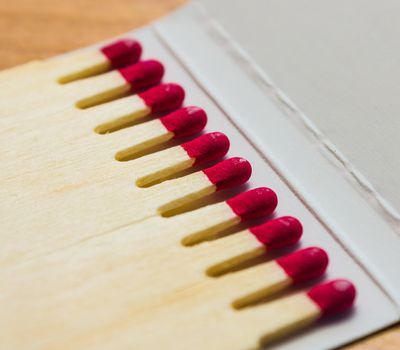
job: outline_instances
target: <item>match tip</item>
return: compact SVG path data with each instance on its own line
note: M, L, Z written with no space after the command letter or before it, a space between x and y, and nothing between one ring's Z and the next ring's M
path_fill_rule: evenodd
M298 242L302 234L302 226L300 222L295 218L290 216L284 216L269 221L261 225L250 228L249 230L262 244L266 246L270 249L277 249L292 245Z
M253 219L269 215L274 211L277 205L278 201L277 197L274 191L268 188L262 187L260 188L256 188L240 194L226 201L226 203L230 206L234 213L238 216L243 220Z
M229 149L230 144L229 140L225 134L218 132L213 132L201 136L191 141L185 143L180 146L187 152L187 153L190 158L195 160L195 164L202 162L210 161L215 160L221 158L226 155Z
M177 110L159 119L166 129L174 134L174 137L182 137L191 135L201 131L205 126L207 122L207 116L204 110L198 107L190 106L192 107L185 107Z
M144 61L141 61L135 64L119 69L119 71L122 76L130 85L132 90L137 90L145 88L159 83L163 76L164 72L164 68L162 64L156 60L148 60Z
M324 273L327 267L329 260L327 253L323 249L316 247L310 247L295 252L280 258L276 260L277 264L281 267L292 280L295 283L304 281L319 277Z
M101 48L101 52L105 55L110 62L113 68L120 68L138 61L140 57L142 52L142 48L139 42L135 40L131 39L123 39L114 42Z
M174 109L180 107L183 101L185 96L185 92L183 88L177 84L170 83L166 84L162 84L154 87L139 94L139 97L142 98L146 105L151 109L152 113L156 113L163 112Z
M242 158L238 157L234 157L222 161L219 163L211 167L204 170L203 171L210 181L212 183L216 186L218 190L239 186L247 182L251 175L252 169L250 163L246 160Z
M349 281L344 279L339 279L331 281L316 286L307 292L308 297L314 301L317 304L321 311L322 316L333 314L345 311L352 307L353 304L356 297L356 289L354 285Z

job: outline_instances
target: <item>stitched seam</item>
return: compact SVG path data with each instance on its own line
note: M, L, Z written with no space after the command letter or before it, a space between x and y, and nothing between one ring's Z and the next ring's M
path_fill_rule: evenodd
M203 23L209 31L210 35L235 61L264 91L269 97L273 98L279 108L289 117L295 121L306 130L309 136L311 136L324 152L325 156L329 161L339 165L346 175L349 180L354 184L356 188L376 211L378 211L397 233L400 234L400 214L375 188L367 178L358 171L351 163L317 127L289 98L283 91L279 89L265 73L255 64L247 53L234 41L220 24L210 16L204 7L200 3L195 3L203 19Z
M214 96L208 91L177 54L165 40L159 32L157 28L152 28L152 30L166 49L170 52L180 65L187 73L204 93L205 93L231 124L253 148L256 152L274 171L278 176L288 187L292 192L315 218L327 231L332 238L354 261L360 268L375 284L381 291L392 303L394 307L400 311L399 307L391 296L383 287L379 281L375 277L353 253L334 233L331 228L320 216L316 210L308 204L307 200L304 197L284 176L275 165L242 130L230 116L224 108Z

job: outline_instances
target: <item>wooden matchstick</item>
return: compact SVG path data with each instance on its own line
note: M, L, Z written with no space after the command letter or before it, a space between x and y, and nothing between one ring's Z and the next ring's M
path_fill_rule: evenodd
M77 139L69 153L73 158L66 158L63 165L62 159L57 162L56 167L49 177L43 176L43 167L51 170L52 154L47 165L42 161L37 164L34 158L31 166L37 166L38 175L21 172L20 182L13 177L3 179L7 186L2 187L2 196L10 198L24 188L23 199L10 205L10 201L2 202L4 218L1 240L10 250L5 248L3 256L5 265L10 263L24 252L29 255L36 254L34 243L26 240L26 245L21 243L16 251L12 249L14 239L30 233L24 226L38 225L42 234L37 236L38 249L46 248L45 241L49 243L48 249L53 245L68 244L69 240L91 235L90 227L102 230L125 222L130 223L144 216L157 215L157 208L163 204L170 208L184 203L193 199L186 195L180 185L175 186L182 191L169 192L164 201L155 200L152 204L141 204L142 201L153 196L162 196L164 188L169 190L169 185L141 191L135 186L136 182L142 185L150 180L155 181L192 166L197 162L217 159L227 152L229 145L227 138L221 134L212 134L151 156L141 158L134 162L121 163L114 160L114 153L122 137L97 136L107 142L103 144L96 139L96 133L90 132L92 138L84 137ZM199 131L204 127L206 120L205 112L199 108L189 107L146 124L140 125L137 133L131 131L125 136L125 140L139 138L137 145L144 149L143 143L149 146L159 143L160 139L154 137L147 139L142 136L154 135L154 127L169 138L186 136ZM155 94L147 94L150 105L157 110L168 108L176 99L175 92L172 99L157 99ZM204 183L206 188L204 194L201 189L196 196L201 196L215 190L205 179L203 173L191 175L192 180L196 178L198 184ZM64 215L51 218L45 212L57 205ZM91 197L98 207L90 205L83 209L77 204L83 197L87 202ZM26 212L26 220L14 220L13 218ZM28 160L23 160L21 166L23 170L29 169ZM196 192L196 187L189 186L186 193ZM69 230L76 231L76 236L65 234ZM119 209L121 203L128 203L123 209ZM168 96L169 88L160 95ZM11 174L16 171L14 166L9 169ZM143 210L134 210L137 204ZM37 213L38 202L42 210ZM75 172L76 166L80 169L79 174ZM53 234L55 229L60 234ZM103 219L98 218L100 212ZM118 181L117 187L113 186ZM7 174L6 168L3 174Z
M161 80L164 73L164 68L162 64L155 60L146 60L113 71L89 78L62 85L44 83L40 86L36 86L32 91L25 93L22 102L19 95L3 99L0 103L0 111L7 120L11 118L18 118L23 119L35 116L43 118L47 118L53 114L63 111L72 110L76 108L85 108L122 96L130 91L137 91L158 84Z
M253 341L253 346L269 344L289 334L294 333L310 325L321 318L349 310L353 305L356 295L356 290L354 286L349 280L339 279L320 284L312 288L308 292L303 292L277 300L259 307L245 309L239 317L241 325L250 324L255 325L254 333L258 333L258 343Z
M229 305L237 297L243 302L243 294L249 292L248 297L253 302L282 288L286 288L294 282L319 276L325 270L327 262L326 254L318 248L307 249L259 266L217 278L208 279L204 272L208 255L209 263L217 258L201 246L185 249L172 243L181 236L186 228L186 235L193 229L202 230L220 225L238 212L247 218L270 212L276 203L271 192L250 192L250 197L244 193L229 205L225 202L171 219L155 218L132 227L114 231L111 235L100 237L47 258L31 270L38 272L37 276L27 274L32 281L39 277L44 283L29 290L30 296L39 296L35 304L28 303L28 309L35 305L43 307L50 302L52 306L45 316L55 320L60 313L67 316L62 310L67 309L65 297L58 300L57 289L66 293L80 281L91 281L89 286L74 294L73 303L81 306L76 308L73 315L68 314L68 318L85 319L78 332L85 333L85 328L95 331L96 336L89 339L78 335L77 328L40 327L48 320L38 319L31 313L33 320L26 320L26 314L11 313L18 320L18 326L35 342L39 334L43 337L51 331L50 345L52 341L62 344L71 338L75 348L98 347L106 339L114 345L121 345L155 348L160 340L168 348L187 346L202 349L204 342L198 343L196 335L201 328L201 334L213 338L219 332L223 340L207 342L207 348L216 349L226 346L239 349L255 345L259 339L265 337L269 341L311 323L327 311L340 310L349 307L354 297L334 297L334 303L326 305L318 292L302 293L268 304L236 311ZM26 289L15 283L19 288L10 294L19 300ZM233 206L241 199L257 199L247 201L247 210ZM152 337L146 336L148 327L166 329L166 332L154 332ZM205 220L205 209L214 209L216 217ZM227 336L235 329L241 329L240 336L233 340ZM67 267L65 277L60 280L58 273L61 265ZM13 311L13 300L7 300L6 310ZM176 329L184 330L184 336L176 338ZM219 209L223 203L228 210L225 215ZM52 279L43 271L54 270ZM174 227L181 233L169 235ZM185 322L185 315L190 315L191 323ZM283 241L290 242L283 230ZM202 255L195 254L197 249L203 249ZM13 273L25 283L27 279ZM274 237L273 244L282 244ZM262 243L249 233L255 242ZM172 274L176 267L180 273ZM154 231L156 227L163 228L158 232ZM65 265L64 258L72 263ZM201 221L194 221L195 214ZM185 219L188 226L181 226ZM73 269L79 269L79 273L73 273ZM103 278L93 280L97 275ZM262 201L259 193L264 193ZM15 344L15 336L10 344ZM85 258L86 251L90 259ZM47 299L40 299L45 294ZM115 322L119 325L112 327ZM105 273L111 269L112 273Z
M156 216L165 212L184 205L222 189L238 186L244 183L250 178L251 168L248 162L240 158L230 158L204 170L175 179L169 180L151 187L143 189L134 186L134 181L131 176L110 175L99 179L97 183L88 183L83 187L54 189L53 185L58 186L53 174L53 184L43 184L42 192L35 193L40 199L40 212L35 211L38 202L33 195L28 196L27 201L16 205L10 205L10 202L0 204L4 220L0 237L3 247L1 265L10 265L24 258L72 244L94 234L100 234L125 224L130 224L152 216ZM49 216L55 206L61 215ZM33 237L30 233L33 226L40 233ZM15 248L16 238L21 243ZM186 158L192 158L187 154ZM49 191L47 195L43 191ZM87 204L82 205L82 201Z
M55 158L59 158L59 154L66 154L69 158L82 157L87 159L83 162L90 161L85 150L91 150L96 157L111 154L118 151L124 144L131 145L137 136L151 147L163 140L148 140L141 133L150 134L155 132L152 127L166 134L175 136L156 121L147 126L138 126L122 131L100 137L93 130L107 131L106 127L121 128L152 113L165 112L180 106L184 97L184 90L177 84L162 84L137 95L131 96L90 109L79 111L75 110L67 113L54 116L48 120L35 120L34 127L27 123L23 123L15 130L6 123L4 127L6 131L4 137L4 142L0 159L4 165L4 170L0 175L4 180L8 177L16 177L20 168L22 174L31 174L35 171L42 172L43 168L50 169ZM193 122L196 116L204 118L200 112L189 114L193 116L187 120ZM185 127L185 123L180 123L181 127ZM61 165L60 158L57 167ZM107 157L109 164L111 157ZM190 130L187 124L185 129ZM9 175L6 170L10 170Z
M103 73L112 69L117 69L135 63L139 60L142 50L140 43L138 41L130 39L121 39L106 45L98 49L91 49L41 61L36 61L32 62L0 72L0 96L3 98L11 97L20 91L22 85L28 91L36 86L40 86L43 82L54 83L65 83Z
M194 165L194 159L209 158L216 159L228 150L229 142L223 134L212 134L168 151L155 153L152 157L144 157L140 160L127 163L116 162L114 157L118 158L121 153L127 156L156 145L161 144L172 138L187 136L199 132L205 125L207 119L204 111L196 107L185 107L162 118L151 121L126 130L125 134L109 135L105 137L97 136L93 133L70 144L70 150L63 158L59 157L58 161L54 165L54 154L39 148L37 152L46 152L39 159L32 157L28 160L15 159L15 163L10 167L4 167L3 176L4 184L8 184L2 190L5 196L14 192L25 186L25 193L28 198L24 201L24 205L31 201L36 202L36 194L52 193L62 186L68 186L72 179L75 183L90 178L90 187L95 186L98 181L103 188L108 180L111 186L119 178L129 188L134 186L135 182L142 186L149 179L157 180ZM120 152L114 153L124 139L129 140L136 140L134 145ZM52 170L54 166L58 174L53 173L50 179L43 176L42 169ZM12 176L20 165L22 171L20 178ZM77 166L80 170L79 176L73 174ZM172 154L181 156L169 159ZM72 187L67 193L71 194Z
M250 272L253 276L253 281L248 291L241 291L243 295L235 299L232 304L235 308L239 309L258 302L284 289L293 284L314 279L322 276L326 269L328 264L328 256L325 251L317 247L313 247L300 250L266 264L261 264L250 269L248 273L246 270L236 274L232 274L227 277L233 285L247 280L241 276L243 275L250 280ZM259 276L267 276L264 282ZM256 286L254 281L258 281L260 285Z
M11 279L15 282L19 280L13 287L10 283L10 291L15 287L22 292L26 289L17 283L29 283L31 279L39 278L43 281L47 280L46 274L62 268L80 269L79 278L89 278L103 269L113 265L120 266L130 263L135 259L143 260L144 256L151 256L154 252L158 256L171 254L181 256L185 259L192 259L195 263L190 265L191 272L204 278L207 267L216 263L223 261L239 252L246 252L249 248L274 246L278 240L282 240L281 244L291 245L299 235L297 224L292 219L289 230L281 225L264 226L264 234L271 237L263 243L250 231L244 232L212 242L185 249L181 244L182 238L201 232L218 232L229 227L233 227L241 222L251 218L263 217L272 213L277 205L276 193L267 188L257 188L240 194L226 201L211 205L169 218L157 216L115 230L116 234L108 235L95 235L76 246L72 245L68 248L59 251L55 249L47 255L42 255L43 259L34 259L21 265L21 273L15 274L15 269L11 270ZM90 254L91 259L84 264L88 270L84 270L79 260L75 260L69 264L64 265L71 257L76 255L74 249ZM69 270L63 280L55 282L63 288L68 288L70 281L74 281L77 275ZM110 249L119 253L108 256L104 256ZM24 269L34 270L35 274L23 274ZM150 264L144 272L150 272ZM173 266L179 261L170 261ZM236 238L246 236L246 240ZM153 266L157 269L157 260ZM42 288L38 285L31 288ZM8 294L4 288L4 295Z
M293 217L280 217L223 238L217 236L228 228L233 228L241 222L270 215L277 207L277 196L268 187L249 190L226 201L177 215L176 209L187 209L190 203L216 192L244 184L251 176L251 165L243 158L231 158L182 177L180 172L199 164L222 158L228 152L229 140L221 133L209 133L182 144L153 153L154 147L166 145L170 139L194 135L203 129L207 120L205 112L197 107L185 107L172 112L182 104L185 92L177 84L159 84L164 74L164 66L156 60L139 61L142 46L134 40L120 40L97 50L91 50L48 61L31 63L0 75L0 101L1 125L6 135L0 161L4 164L1 178L4 185L0 190L1 230L0 278L4 283L0 305L4 317L0 317L0 335L3 347L31 349L45 348L70 349L134 348L157 349L161 343L164 349L242 349L268 342L306 326L323 316L349 309L355 299L355 288L349 281L338 280L317 286L308 291L264 303L266 298L289 289L295 283L321 277L328 263L328 255L319 247L306 248L269 262L251 266L244 264L267 254L271 250L292 245L300 239L303 226ZM166 110L171 114L146 122L140 119ZM22 85L26 92L21 100L19 93Z
M111 69L117 69L137 62L141 56L142 48L138 41L131 39L122 39L104 46L97 50L90 50L63 57L58 60L54 59L47 63L51 66L50 70L53 76L61 83L65 83L103 73Z
M212 241L208 244L201 244L200 248L206 246L208 250L219 251L218 257L218 261L207 269L207 274L211 276L219 276L224 274L243 263L250 260L264 256L266 252L272 249L277 249L297 243L302 235L302 225L296 218L289 216L285 216L270 220L263 224L252 227L230 236ZM209 238L206 233L199 233L201 234L188 237L191 244L195 243L197 238L197 245L201 241ZM225 246L232 246L239 247L240 251L235 252L228 250L228 257L222 260L222 254L227 250ZM253 237L257 238L254 241Z

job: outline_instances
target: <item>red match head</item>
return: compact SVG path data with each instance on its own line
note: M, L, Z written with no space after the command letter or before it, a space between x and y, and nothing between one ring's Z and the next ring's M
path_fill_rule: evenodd
M261 225L250 228L249 231L264 245L271 249L275 249L282 248L287 246L292 245L298 242L302 234L302 226L300 222L295 218L290 216L284 216L269 221Z
M337 279L316 286L311 289L307 292L308 297L316 303L320 309L321 313L321 316L342 312L348 310L353 305L356 295L356 289L354 285L349 281L344 279Z
M119 71L122 76L130 85L132 90L138 90L152 86L158 84L161 80L163 76L164 72L164 68L162 64L158 61L154 60L145 60L147 61L142 61L123 68L120 68Z
M247 182L251 175L252 169L250 164L247 160L237 157L233 157L225 160L207 169L203 170L203 173L207 176L211 183L215 185L218 190L239 186Z
M275 261L286 273L292 280L295 283L304 281L319 277L324 273L327 267L329 260L327 253L323 249L316 247L310 247L295 252L280 258Z
M143 92L139 94L139 96L151 110L153 114L154 113L164 112L170 110L180 107L183 101L185 96L185 92L183 88L177 84L169 83L167 84L161 84Z
M166 129L174 134L174 137L181 137L188 136L201 131L205 126L207 122L207 116L204 110L198 107L191 106L179 109L159 119Z
M213 132L201 136L191 141L182 144L181 146L187 153L190 158L195 160L195 164L202 162L210 161L215 160L221 158L226 155L229 149L230 144L229 140L225 134L218 132Z
M278 201L275 192L268 188L263 187L259 188L256 188L240 194L226 201L226 203L230 206L234 213L238 216L243 220L253 219L269 215L274 211L277 205Z
M142 52L142 48L139 42L135 40L131 39L123 39L114 42L105 46L100 49L110 62L113 68L120 68L138 61L140 57Z

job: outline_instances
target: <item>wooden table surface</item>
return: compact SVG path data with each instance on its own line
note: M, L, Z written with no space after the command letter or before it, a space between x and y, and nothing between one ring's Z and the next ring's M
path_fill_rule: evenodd
M97 42L143 25L167 13L187 1L184 0L47 0L0 0L0 69L10 67L34 59L48 57ZM400 327L397 326L349 346L346 350L400 350Z

